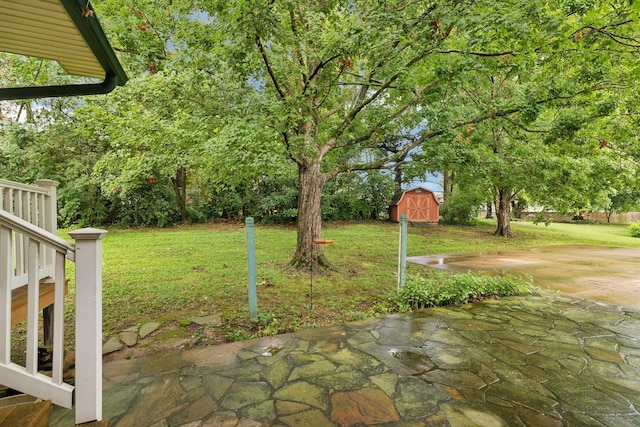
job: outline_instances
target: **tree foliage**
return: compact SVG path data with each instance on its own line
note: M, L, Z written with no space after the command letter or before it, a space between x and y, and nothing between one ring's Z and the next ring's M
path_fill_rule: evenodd
M523 190L534 204L563 211L601 206L609 184L601 177L621 177L613 187L622 188L624 171L604 167L609 150L601 150L612 141L626 141L633 147L638 139L628 134L636 121L633 109L635 87L632 83L637 72L635 57L638 47L634 28L637 15L626 3L596 3L547 2L543 5L514 3L515 9L510 11L499 6L492 9L503 17L495 16L497 32L491 37L456 39L459 46L447 50L446 68L455 84L447 97L447 102L456 106L452 111L443 110L442 119L450 128L436 138L428 139L422 148L421 162L425 170L455 172L458 194L448 213L463 219L473 206L474 197L480 201L487 192L492 191L498 215L497 235L509 235L509 217L511 206ZM475 19L461 18L474 35L490 29L476 26ZM520 34L520 39L511 39L512 34ZM415 164L413 170L423 171Z
M360 172L393 167L403 160L409 176L438 171L455 180L457 191L449 211L464 217L461 207L495 198L502 218L508 221L510 205L523 190L532 202L561 210L602 207L610 210L632 205L636 163L640 156L637 141L637 40L638 6L627 1L540 0L505 2L464 0L421 2L402 0L317 1L138 1L133 5L121 0L106 0L96 5L102 23L133 79L109 97L44 103L46 114L29 104L31 128L3 130L0 160L20 174L15 153L35 153L47 146L38 135L67 135L61 145L79 156L74 167L54 166L71 174L60 178L69 185L69 200L91 193L100 218L134 224L166 224L181 220L205 220L214 216L260 215L275 222L297 219L298 235L293 265L315 267L328 263L321 250L313 247L313 240L321 237L321 220L351 217L376 218L383 214L390 183L388 174ZM8 80L55 77L55 71L13 58ZM508 223L503 221L496 232L509 235ZM67 161L54 154L50 163Z

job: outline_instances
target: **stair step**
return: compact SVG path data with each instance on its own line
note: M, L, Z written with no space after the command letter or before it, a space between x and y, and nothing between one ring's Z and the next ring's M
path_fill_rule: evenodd
M12 326L27 318L27 300L28 286L22 286L12 291L12 309L11 324ZM51 279L43 279L39 286L39 308L40 310L53 304L55 297L55 283L48 281ZM64 291L65 295L68 293L68 279L65 283Z
M22 394L0 398L0 427L49 427L49 417L52 406L50 401L43 401L33 396ZM81 424L76 427L109 427L111 421L107 418L106 420L96 421ZM38 415L43 415L42 419L37 418Z
M13 394L6 397L0 398L0 409L11 406L14 406L20 404L37 402L39 399L35 397L28 395L16 392Z
M51 401L42 401L31 396L22 395L18 395L0 399L0 426L25 427L49 427L49 416L51 408Z
M109 427L109 420L103 420L101 421L97 421L81 424L81 426L82 427ZM76 425L79 427L80 425Z

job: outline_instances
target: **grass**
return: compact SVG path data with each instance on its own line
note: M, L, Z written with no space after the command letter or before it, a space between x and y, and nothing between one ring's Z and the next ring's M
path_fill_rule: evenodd
M448 275L437 280L424 278L419 275L412 275L408 277L405 285L399 293L399 300L404 306L418 309L448 305L466 304L468 302L477 302L487 298L498 299L503 296L530 294L536 290L529 276L507 274L503 272L499 274L487 274L468 272L464 274L456 274Z
M293 227L256 227L256 248L258 279L258 320L250 321L248 308L246 238L244 224L216 224L160 229L111 229L103 241L103 326L105 338L126 328L150 321L159 321L165 326L155 338L160 341L180 339L191 345L210 344L284 332L302 328L360 319L397 309L392 298L397 285L398 224L368 222L364 223L329 223L324 225L323 238L334 240L335 245L324 247L328 258L335 263L338 270L323 274L295 271L287 267L295 246L296 235ZM630 237L627 225L552 224L547 226L515 221L512 225L516 237L510 239L493 236L494 225L482 220L479 225L471 227L442 226L408 229L408 255L425 255L541 245L575 243L620 246L639 246L640 240ZM190 316L221 315L223 325L213 328L196 327L187 320ZM409 263L408 272L434 277L446 273ZM68 300L67 315L73 317L73 282ZM311 307L311 283L313 283L313 307ZM68 277L73 277L71 264Z

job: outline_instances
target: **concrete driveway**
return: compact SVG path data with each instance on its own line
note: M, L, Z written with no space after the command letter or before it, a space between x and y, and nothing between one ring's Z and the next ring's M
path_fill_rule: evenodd
M407 257L408 261L414 263L454 272L504 270L514 273L525 273L532 276L536 285L544 289L555 290L574 298L595 300L635 310L640 310L640 248L626 248L578 245L552 245L548 246L469 253Z

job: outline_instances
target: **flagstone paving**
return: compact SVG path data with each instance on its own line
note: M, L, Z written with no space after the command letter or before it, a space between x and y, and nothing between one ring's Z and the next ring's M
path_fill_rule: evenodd
M110 362L104 365L104 415L112 426L213 426L238 427L261 426L375 426L640 426L640 313L585 300L575 301L548 291L538 295L507 298L454 307L427 309L407 315L394 315L329 327L146 358ZM51 418L51 426L73 426L72 412L56 407Z

